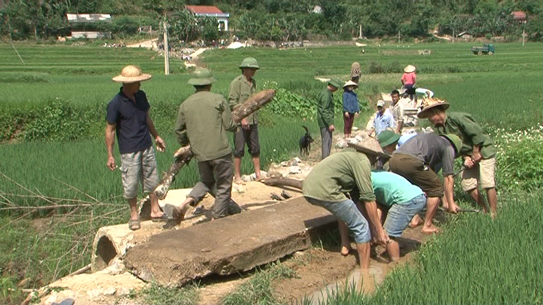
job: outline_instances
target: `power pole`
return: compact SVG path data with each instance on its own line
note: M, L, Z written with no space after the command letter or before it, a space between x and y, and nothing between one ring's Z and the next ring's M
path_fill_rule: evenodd
M168 27L169 27L167 22L166 19L165 19L163 23L164 33L164 38L163 36L164 42L164 50L165 70L165 75L169 75L170 73L169 60L169 56L168 37Z
M362 26L360 23L359 28L359 37L361 40L363 36L362 35Z
M526 21L523 21L522 24L523 29L522 38L522 47L524 47L525 43L525 35L526 35L525 31L525 27Z

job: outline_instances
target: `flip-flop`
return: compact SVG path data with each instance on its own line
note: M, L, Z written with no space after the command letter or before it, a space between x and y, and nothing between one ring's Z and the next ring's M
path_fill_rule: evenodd
M141 228L140 220L138 219L135 220L131 219L130 218L128 225L129 229L132 230L137 230Z
M168 215L164 213L165 214L161 214L163 215L159 217L153 217L151 218L152 222L167 222L169 219Z

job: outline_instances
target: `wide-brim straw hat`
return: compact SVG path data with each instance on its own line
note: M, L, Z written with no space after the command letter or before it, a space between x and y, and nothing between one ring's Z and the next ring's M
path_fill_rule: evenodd
M442 100L435 98L424 98L422 102L422 110L417 114L418 118L428 118L431 109L438 107L440 107L444 110L448 109L449 107L449 103L444 100Z
M380 157L385 158L390 158L391 156L383 151L377 140L373 138L367 138L362 141L358 143L348 143L348 146L353 148L360 152L361 152L367 155Z
M414 72L416 71L416 67L412 65L409 65L405 67L404 70L405 73L409 73Z
M123 68L120 75L118 75L112 78L113 81L123 83L133 83L145 81L151 79L152 75L143 73L140 67L133 65L128 65Z
M347 81L343 86L343 88L350 87L348 86L352 86L356 88L360 87L359 86L357 83L351 80Z

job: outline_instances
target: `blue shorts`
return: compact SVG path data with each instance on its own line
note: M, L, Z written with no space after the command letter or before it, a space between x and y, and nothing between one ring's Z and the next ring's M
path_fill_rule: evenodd
M367 221L359 210L355 203L350 199L340 202L332 202L324 201L308 197L304 198L311 204L323 207L345 223L349 229L356 244L368 243L371 239L371 235L369 226Z
M402 204L393 204L391 208L388 211L387 217L385 221L384 228L388 235L392 237L401 237L402 232L408 225L413 217L419 212L423 210L426 205L426 196L422 194L410 200L408 203Z

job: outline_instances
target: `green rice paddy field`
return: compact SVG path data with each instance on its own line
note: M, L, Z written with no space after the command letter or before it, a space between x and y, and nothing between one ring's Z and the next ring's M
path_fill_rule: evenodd
M291 107L302 107L299 113L314 113L309 103L323 86L315 77L340 77L346 81L353 61L361 62L363 75L358 93L362 103L370 106L357 125L364 126L375 104L377 93L398 88L403 67L409 63L417 66L418 85L432 90L451 104L451 110L471 113L493 137L499 148L498 163L499 203L504 209L498 220L493 222L478 214L450 223L448 232L422 248L414 267L402 268L392 274L370 302L387 303L541 303L542 247L537 244L537 236L542 236L540 186L542 186L543 162L541 129L543 94L543 45L497 44L494 56L477 56L470 53L471 44L438 44L369 45L364 55L354 46L291 49L287 50L263 49L216 50L206 51L200 61L214 71L218 81L211 90L226 95L230 81L239 74L238 65L245 56L256 56L261 67L256 76L259 87L281 88L288 93L281 96L283 106L261 111L261 142L264 165L296 156L298 139L303 133L302 124L309 126L312 133L318 138L318 127L311 115L289 115ZM151 114L159 132L168 144L167 154L158 154L159 170L165 170L171 161L171 154L178 146L172 130L177 106L194 91L186 82L189 77L179 60L171 59L171 75L163 76L163 58L149 50L16 44L24 65L10 44L0 44L0 182L0 223L3 233L0 237L0 296L10 302L10 289L23 278L31 279L25 288L39 287L88 263L92 236L99 226L127 221L128 211L123 200L119 173L106 170L106 152L103 138L105 107L120 87L110 80L126 64L138 64L146 72L153 74L153 79L142 84L152 105ZM59 203L52 197L89 205L61 209L25 210L7 210L19 206L46 206ZM198 177L192 163L176 181L174 187L190 187ZM353 294L348 294L351 299L338 299L338 304L361 301ZM245 157L242 171L249 173L252 168ZM431 55L421 56L416 50L431 49Z

